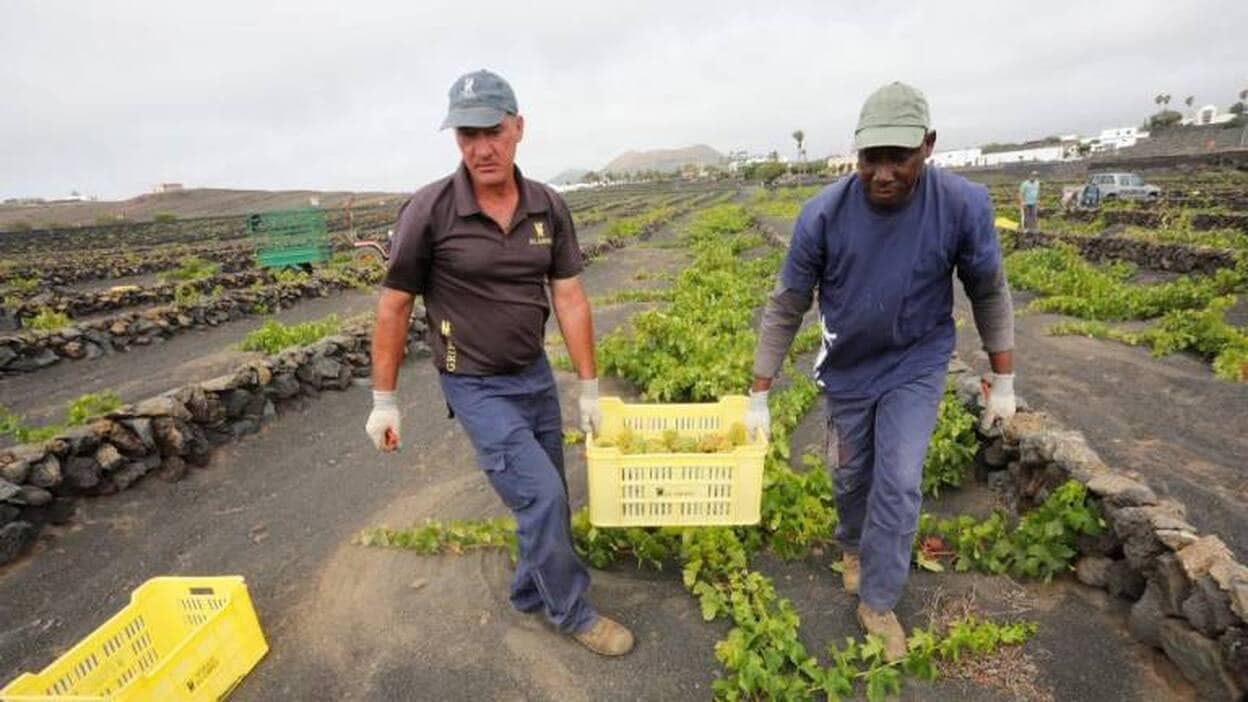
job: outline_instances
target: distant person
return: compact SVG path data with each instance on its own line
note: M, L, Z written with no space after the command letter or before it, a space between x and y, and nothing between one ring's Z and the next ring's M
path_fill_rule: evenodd
M513 161L525 127L511 86L499 75L483 70L463 75L452 84L444 128L453 128L462 160L454 174L420 188L401 210L392 253L380 297L372 345L373 408L364 428L376 446L383 451L399 450L401 434L397 378L415 295L423 295L430 342L446 403L471 440L479 467L516 520L518 560L510 589L511 604L523 612L543 611L553 626L600 655L626 654L635 643L630 630L597 612L586 599L591 574L574 553L565 478L559 394L544 349L544 328L550 312L547 290L580 383L578 405L582 430L589 431L601 422L590 306L578 276L584 266L569 208L553 189L524 177Z
M1022 182L1019 189L1019 203L1022 216L1022 230L1027 231L1034 231L1038 229L1038 204L1040 185L1037 171L1032 170L1028 179Z
M1099 209L1100 199L1100 192L1099 185L1090 178L1080 191L1079 200L1079 209L1088 210L1094 210Z
M1012 306L987 190L949 171L924 165L936 141L925 96L913 87L896 82L876 90L863 104L854 137L858 172L827 187L802 207L776 287L763 312L746 424L749 430L766 432L770 425L767 395L816 292L823 340L815 365L815 376L827 403L826 461L834 481L845 590L859 595L857 618L866 632L883 638L887 660L897 661L906 655L906 636L894 612L908 578L921 500L923 461L936 420L955 339L952 274L955 270L972 304L975 323L992 369L981 423L986 427L1015 414L1013 363L1014 328Z
M1063 186L1060 203L1063 211L1068 213L1076 208L1080 194L1082 190L1082 186Z

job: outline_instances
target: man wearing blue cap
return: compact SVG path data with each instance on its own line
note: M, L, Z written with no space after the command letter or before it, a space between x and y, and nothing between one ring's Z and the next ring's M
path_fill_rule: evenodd
M578 406L582 428L588 431L600 421L591 311L579 278L583 263L570 213L562 198L548 186L524 178L513 162L525 126L510 85L501 77L484 69L460 77L450 88L448 113L441 128L453 128L462 160L457 172L417 190L400 211L393 253L383 282L372 345L374 405L365 430L379 450L392 451L400 448L401 418L395 386L415 294L423 296L431 345L447 405L468 434L484 474L517 521L518 560L509 597L516 608L526 612L542 610L553 625L597 653L614 657L630 651L634 638L627 628L596 612L585 598L591 575L573 551L562 449L562 425L558 393L544 349L544 328L552 305L580 383Z
M884 639L886 657L893 662L906 656L905 634L893 612L908 578L912 545L918 521L923 459L935 422L955 339L952 280L955 271L971 301L976 325L993 372L981 421L985 428L1015 414L1012 366L1013 314L987 190L943 169L924 166L935 144L925 97L913 87L896 82L876 90L864 103L854 137L858 172L827 187L802 207L776 288L764 310L746 427L765 433L770 425L767 394L817 289L822 341L814 372L827 406L826 462L834 477L844 589L860 596L856 615L865 630Z

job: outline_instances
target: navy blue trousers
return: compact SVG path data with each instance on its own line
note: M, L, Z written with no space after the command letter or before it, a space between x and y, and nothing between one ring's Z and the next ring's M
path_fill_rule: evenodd
M592 625L597 615L584 596L590 584L590 574L573 550L563 457L561 413L557 388L545 355L529 367L511 375L469 376L441 373L440 378L444 396L472 442L480 466L497 494L514 515L517 524L518 560L511 586L510 602L518 609L527 613L542 608L553 625L564 633L580 632Z
M833 478L839 520L836 535L843 548L861 555L860 600L876 611L891 611L899 600L910 572L911 552L920 509L923 460L934 428L945 382L943 369L913 379L874 398L849 400L826 397L828 422L826 461Z

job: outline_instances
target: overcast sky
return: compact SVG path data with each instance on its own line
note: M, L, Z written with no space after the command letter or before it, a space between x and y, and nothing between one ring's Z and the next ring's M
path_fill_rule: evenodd
M205 187L410 190L453 169L458 159L451 134L436 131L446 107L446 90L457 75L486 66L510 80L528 124L518 161L527 174L545 179L568 167L599 167L623 150L708 144L721 151L737 148L793 154L792 130L804 129L811 157L846 151L861 101L874 87L893 80L909 81L927 92L941 148L1138 124L1153 108L1152 95L1168 90L1181 110L1184 95L1225 109L1248 83L1248 1L1184 2L1146 0L1019 3L1017 14L998 2L733 3L725 2L498 3L434 2L143 2L0 1L0 196L64 196L74 189L108 198L133 196L164 180Z

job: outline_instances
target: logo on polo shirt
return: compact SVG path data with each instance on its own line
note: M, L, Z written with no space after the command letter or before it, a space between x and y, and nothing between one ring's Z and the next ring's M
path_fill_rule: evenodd
M544 222L537 221L539 222L534 222L534 230L529 243L532 245L543 245L548 246L552 243L551 239L545 230Z
M451 322L448 320L442 320L439 327L439 330L445 342L445 367L448 372L454 372L457 365L457 349L451 337L453 329Z

